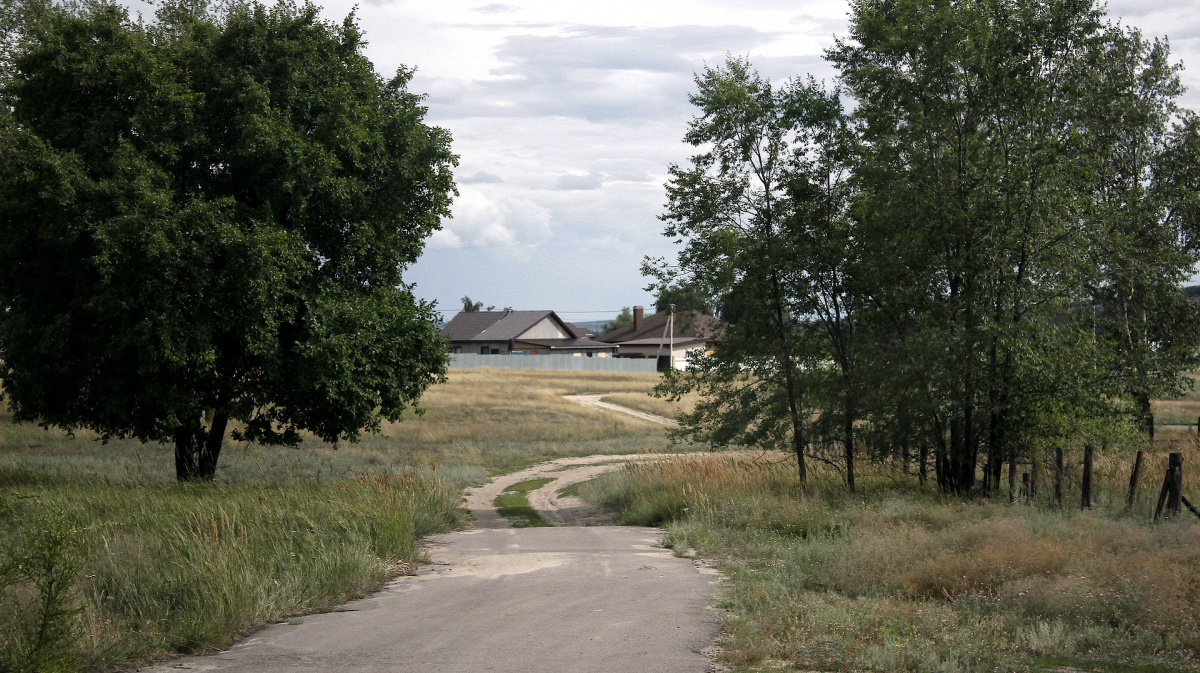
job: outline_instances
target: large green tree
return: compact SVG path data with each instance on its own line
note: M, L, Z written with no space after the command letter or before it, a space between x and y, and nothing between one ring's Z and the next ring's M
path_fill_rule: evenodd
M848 193L846 188L849 135L838 97L812 81L790 81L777 88L753 70L744 59L729 58L721 67L707 68L696 77L697 91L689 97L698 110L687 131L686 141L702 150L685 166L671 166L665 234L682 242L677 265L649 259L644 267L662 291L683 284L706 296L717 297L737 316L722 331L715 354L697 358L689 374L668 373L660 390L675 397L697 389L704 398L683 420L683 434L719 445L734 444L784 447L796 456L801 480L806 480L813 411L824 407L818 395L831 389L820 382L829 378L830 361L843 373L832 378L845 385L852 370L850 307L845 303ZM843 419L846 477L853 484L853 392L840 397L839 417Z
M1154 288L1162 299L1196 260L1166 223L1168 204L1141 196L1160 139L1165 138L1178 85L1162 45L1148 47L1132 31L1105 23L1097 5L1076 0L857 0L849 38L829 53L859 104L854 112L864 136L858 170L863 198L858 208L878 287L869 290L870 300L890 322L892 380L881 389L911 388L918 430L934 445L939 485L962 494L974 488L980 454L987 455L985 490L995 486L1006 461L1011 484L1020 450L1052 436L1064 413L1080 418L1111 413L1108 404L1138 389L1166 390L1178 377L1195 342L1184 329L1168 328L1175 337L1168 350L1150 332L1178 321L1178 311L1140 311L1141 336L1123 341L1097 339L1091 306L1119 288ZM1115 374L1112 366L1120 361L1128 372Z
M443 374L446 356L430 304L416 300L401 276L447 211L454 191L449 134L425 123L421 97L408 91L410 69L383 80L363 53L363 36L352 15L340 24L322 20L315 5L235 3L213 13L194 3L167 4L151 23L132 22L122 7L101 2L72 7L30 3L3 86L0 134L0 347L4 388L17 419L67 428L92 428L103 436L174 442L178 478L211 480L229 423L236 422L236 436L261 442L295 444L304 430L330 441L350 438L398 416Z

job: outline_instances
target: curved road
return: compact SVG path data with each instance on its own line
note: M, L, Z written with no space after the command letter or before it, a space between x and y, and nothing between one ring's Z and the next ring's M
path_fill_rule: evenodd
M661 530L606 525L603 513L575 499L559 497L556 490L627 461L655 457L646 454L633 456L598 456L557 460L497 479L468 493L467 501L478 526L475 530L432 537L428 550L432 563L411 576L397 578L371 597L344 605L337 611L270 626L220 654L169 661L150 669L162 673L181 670L280 673L287 671L361 671L367 673L558 673L609 672L704 673L713 667L705 651L719 631L718 618L708 601L718 579L714 572L691 560L678 558L660 546ZM514 529L491 508L491 500L509 484L540 477L555 477L555 481L529 495L531 503L555 527Z

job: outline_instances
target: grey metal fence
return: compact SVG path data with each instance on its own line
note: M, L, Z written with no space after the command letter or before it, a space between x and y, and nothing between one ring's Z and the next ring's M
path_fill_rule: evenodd
M506 355L450 354L450 368L480 368L484 367L548 370L601 371L632 372L656 372L656 360L652 358L639 359L635 358L590 357L566 355Z

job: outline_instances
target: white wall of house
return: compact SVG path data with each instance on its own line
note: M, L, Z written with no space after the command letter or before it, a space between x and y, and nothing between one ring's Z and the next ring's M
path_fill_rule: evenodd
M508 354L510 351L508 341L498 341L492 342L482 341L456 342L453 347L461 347L461 353L468 354Z
M564 338L568 339L573 338L573 335L569 334L550 318L547 317L534 325L520 335L518 339L555 339Z

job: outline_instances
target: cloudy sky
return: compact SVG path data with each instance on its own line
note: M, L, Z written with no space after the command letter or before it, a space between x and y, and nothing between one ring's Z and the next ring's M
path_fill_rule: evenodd
M820 56L847 27L847 2L802 0L608 0L599 3L552 0L499 2L450 0L324 0L326 17L340 20L358 4L359 21L369 41L367 53L385 77L402 64L418 68L411 89L428 94L429 122L450 129L461 164L456 174L460 192L451 218L429 242L424 255L408 274L419 296L434 300L450 316L465 295L498 307L558 310L569 320L605 319L622 306L653 303L638 269L643 256L672 256L673 249L660 233L666 169L670 163L686 161L689 148L680 141L691 113L687 101L694 71L721 61L726 53L749 57L758 70L774 80L809 74L828 81L834 74ZM1113 0L1108 14L1151 35L1169 35L1174 57L1185 62L1186 105L1200 110L1200 0Z

